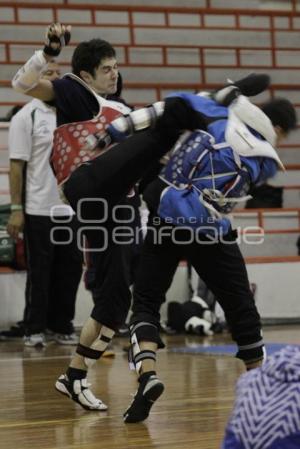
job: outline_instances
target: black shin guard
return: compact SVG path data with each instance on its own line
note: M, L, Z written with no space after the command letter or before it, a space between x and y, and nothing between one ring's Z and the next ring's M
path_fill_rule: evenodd
M240 359L245 363L246 367L254 363L259 362L264 360L266 356L266 353L264 343L262 339L259 341L245 345L238 345L238 351L236 355L236 357Z
M145 360L150 359L156 362L156 352L147 349L143 350L140 347L140 342L149 342L157 344L158 348L162 348L165 346L160 337L157 326L155 324L146 322L139 322L130 326L131 340L131 347L129 351L129 363L131 369L135 369L138 374L140 374L142 363Z
M83 357L91 359L96 360L100 358L102 354L102 352L83 345L79 343L76 349L76 353L82 356Z
M80 369L71 367L69 367L66 372L66 374L68 378L71 382L74 382L76 380L80 380L86 378L87 374L87 371L85 370Z

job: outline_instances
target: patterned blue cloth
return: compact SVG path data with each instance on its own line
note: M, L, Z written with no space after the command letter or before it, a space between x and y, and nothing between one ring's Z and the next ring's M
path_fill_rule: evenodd
M222 449L300 449L300 349L295 346L289 346L269 357L262 367L251 371L241 376L237 384L236 399L233 413L227 426Z

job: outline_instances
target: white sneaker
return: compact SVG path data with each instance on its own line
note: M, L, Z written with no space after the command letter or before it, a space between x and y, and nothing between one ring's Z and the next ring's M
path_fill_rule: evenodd
M87 410L106 411L108 407L100 399L96 398L92 392L89 388L91 384L88 383L86 378L79 380L74 380L73 385L65 374L62 374L58 379L55 384L56 390L63 394L67 396Z
M41 348L46 346L46 342L45 335L42 333L38 333L40 334L34 334L27 336L24 337L24 345L28 347L32 347Z
M77 345L79 342L79 338L75 333L69 334L60 334L56 333L55 335L54 333L53 339L55 342L61 345Z

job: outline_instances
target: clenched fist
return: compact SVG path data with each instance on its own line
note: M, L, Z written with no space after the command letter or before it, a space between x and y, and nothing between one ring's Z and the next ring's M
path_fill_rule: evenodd
M46 56L53 56L55 57L59 55L61 51L62 47L66 46L70 42L71 36L71 26L66 26L59 23L53 23L47 27L46 31L46 35L45 46L43 50Z

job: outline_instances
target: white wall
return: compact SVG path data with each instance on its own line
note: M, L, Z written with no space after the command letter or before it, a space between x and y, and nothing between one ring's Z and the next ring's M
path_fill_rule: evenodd
M250 281L257 284L257 292L256 299L259 311L263 318L300 318L300 292L299 288L300 270L300 263L270 263L268 264L252 264L248 265L248 269ZM24 299L25 272L13 274L0 274L0 289L1 293L0 306L0 328L2 329L22 318ZM172 285L167 295L167 301L175 300L182 302L188 298L187 278L186 267L183 265L178 268ZM92 301L90 295L84 288L82 282L78 294L76 310L75 325L80 327L89 315L92 308ZM166 316L166 303L162 308L161 313L164 320Z
M24 294L26 274L25 272L17 272L19 273L8 274L0 273L0 289L1 293L0 300L0 329L6 328L12 324L22 319L24 304ZM76 310L76 314L74 322L75 326L81 326L88 317L92 309L93 305L92 299L90 293L85 288L83 283L81 281L77 297ZM178 267L174 282L168 293L168 300L174 300L183 301L187 299L188 294L186 278L186 267ZM162 307L162 315L165 316L166 305Z
M300 319L300 291L299 287L300 271L300 262L294 262L290 263L287 262L283 263L270 263L248 264L247 268L250 283L255 283L257 287L255 297L257 306L260 314L263 319L283 319L287 318ZM197 275L193 271L193 286L196 286Z
M299 287L300 271L300 263L271 263L267 264L252 264L248 265L249 281L257 284L257 290L256 299L258 308L263 318L300 318L300 291Z

